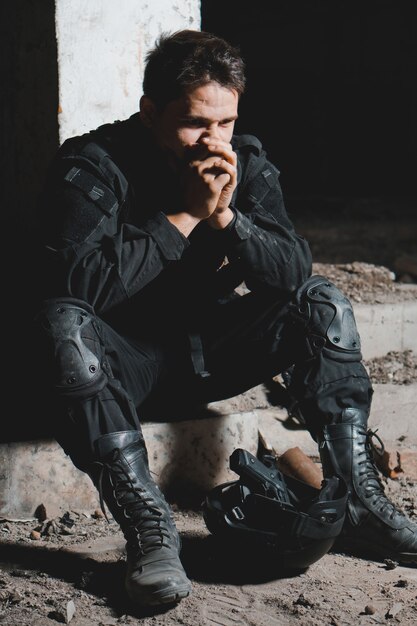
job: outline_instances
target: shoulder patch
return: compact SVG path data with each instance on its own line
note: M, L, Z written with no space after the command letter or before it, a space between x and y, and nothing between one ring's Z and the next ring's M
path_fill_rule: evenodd
M104 213L110 217L116 212L118 205L118 200L112 191L95 177L86 171L74 166L69 170L65 176L65 180L85 193Z

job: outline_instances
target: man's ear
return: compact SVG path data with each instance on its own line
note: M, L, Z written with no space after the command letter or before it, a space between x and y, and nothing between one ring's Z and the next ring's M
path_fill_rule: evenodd
M141 119L145 126L151 128L154 123L156 115L156 108L153 102L148 96L142 95L140 99L140 115Z

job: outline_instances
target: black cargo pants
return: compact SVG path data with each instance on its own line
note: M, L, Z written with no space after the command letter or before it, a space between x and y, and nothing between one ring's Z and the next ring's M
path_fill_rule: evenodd
M361 360L360 343L350 303L337 288L323 277L313 276L288 299L278 300L270 295L251 293L211 306L196 329L172 328L162 334L143 328L133 336L123 336L97 317L89 305L76 299L64 298L46 301L37 320L48 361L45 373L54 402L51 426L55 437L80 470L86 468L94 458L94 441L103 434L140 428L141 421L149 416L158 419L183 419L188 407L234 396L263 382L284 371L291 371L289 391L313 438L327 424L338 420L343 408L356 407L369 412L372 393L371 383Z

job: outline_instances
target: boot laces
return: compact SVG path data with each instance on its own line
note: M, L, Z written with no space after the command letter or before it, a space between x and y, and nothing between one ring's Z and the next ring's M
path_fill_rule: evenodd
M388 498L385 493L385 489L380 477L374 458L374 453L380 456L384 454L385 449L382 440L377 434L377 429L373 431L369 429L360 433L365 435L365 446L357 455L365 457L357 463L364 467L358 474L363 477L359 484L365 486L365 498L373 498L372 505L378 505L380 513L386 512L391 520L397 515L403 515ZM379 445L374 444L375 438Z
M164 523L163 513L154 502L151 494L144 489L135 486L128 473L119 461L121 456L121 449L115 449L111 461L107 462L95 461L100 468L98 483L99 500L101 509L107 521L109 521L105 506L103 482L103 477L106 471L109 478L113 496L117 506L121 509L128 525L127 534L128 543L135 548L138 553L143 555L159 549L164 545L169 547L169 542L164 543L164 539L169 539L170 535Z

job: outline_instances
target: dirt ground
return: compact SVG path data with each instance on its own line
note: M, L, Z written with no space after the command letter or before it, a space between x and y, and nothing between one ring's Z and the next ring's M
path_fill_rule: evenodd
M364 624L400 624L414 626L417 622L417 567L401 567L390 561L380 562L332 551L301 573L292 574L280 571L279 562L271 556L270 563L249 558L244 548L237 555L230 546L219 544L206 528L200 510L182 510L173 503L174 515L183 540L182 560L193 585L193 593L178 605L161 610L149 611L138 610L129 603L123 589L124 556L122 535L114 522L108 523L99 510L88 515L69 510L62 518L49 519L46 511L38 513L42 521L0 521L0 624L7 626L52 626L58 623L69 623L73 626L112 626L120 624L151 626L172 626L180 624L188 626L335 626ZM388 268L359 262L331 266L316 264L315 270L337 283L353 301L385 301L392 297L415 297L415 291L405 294ZM417 356L410 351L389 353L384 359L374 359L365 363L375 382L406 384L417 381ZM387 493L396 505L417 522L417 484L402 477L395 480L381 477Z
M173 626L179 624L190 626L335 626L365 624L400 624L411 626L417 624L417 568L399 566L391 561L379 562L365 555L361 558L332 551L301 573L281 572L277 560L258 562L242 551L237 555L231 547L219 543L207 530L200 510L186 510L173 504L174 516L182 538L182 560L193 585L193 593L178 605L159 611L140 611L129 603L123 588L124 562L124 541L116 523L107 522L100 511L92 511L90 515L69 510L61 518L49 519L46 511L39 510L40 520L20 522L4 520L0 522L0 624L7 626L52 626L58 623L70 623L74 626L113 626L120 624L151 626ZM417 356L409 351L389 353L386 358L366 361L365 365L378 382L410 383L416 380ZM396 505L417 522L417 483L400 476L395 480L381 476L386 492Z
M416 299L417 284L397 282L395 273L386 267L363 262L357 262L339 264L313 263L313 273L323 275L341 289L354 305L358 303L393 303L399 300L403 301Z
M231 547L219 544L206 528L200 511L177 510L174 504L175 519L183 541L182 560L193 585L193 593L180 603L161 612L138 610L127 601L123 588L123 540L116 525L93 513L89 518L70 510L61 519L47 520L42 524L31 522L3 522L0 526L2 562L0 573L0 623L6 626L52 626L58 623L70 623L74 626L108 626L120 624L151 626L172 626L180 624L188 626L283 626L287 625L314 626L335 626L363 624L400 624L414 626L417 622L417 568L401 568L391 561L379 562L332 552L327 554L304 572L292 574L280 571L278 561L260 562L247 558L244 548L237 556ZM411 483L384 480L392 500L412 517L417 514L417 486ZM31 538L36 527L40 533L40 538Z

